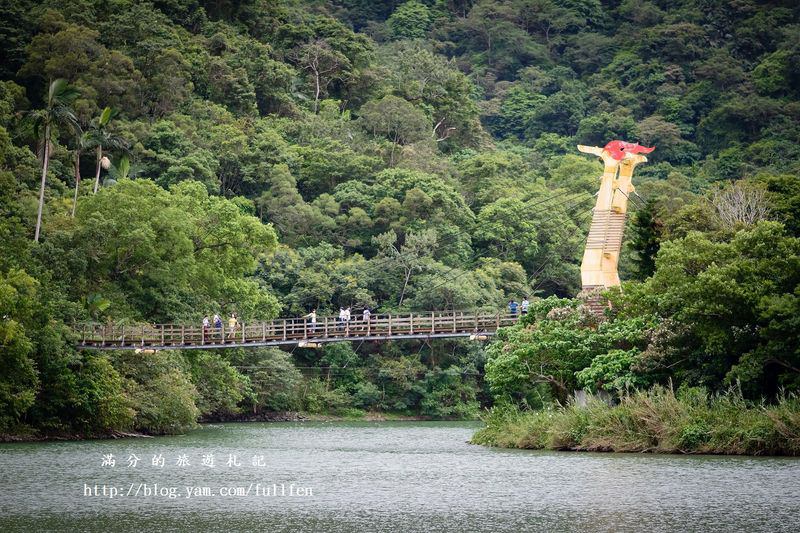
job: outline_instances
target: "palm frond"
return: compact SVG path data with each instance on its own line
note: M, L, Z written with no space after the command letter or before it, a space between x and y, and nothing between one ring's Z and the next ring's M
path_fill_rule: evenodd
M48 98L48 102L53 102L57 97L60 94L68 87L68 81L62 78L60 78L51 82L49 87Z
M113 112L111 107L105 107L101 113L98 119L98 125L102 127L108 124L113 117L112 116Z
M53 106L52 112L53 122L66 127L68 129L73 133L78 133L80 130L80 123L72 110L66 106L62 105Z

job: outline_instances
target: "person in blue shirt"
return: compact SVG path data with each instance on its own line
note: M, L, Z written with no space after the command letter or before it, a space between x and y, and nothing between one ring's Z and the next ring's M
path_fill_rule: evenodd
M510 300L508 306L510 314L514 317L516 317L518 309L518 305L519 305L514 299Z

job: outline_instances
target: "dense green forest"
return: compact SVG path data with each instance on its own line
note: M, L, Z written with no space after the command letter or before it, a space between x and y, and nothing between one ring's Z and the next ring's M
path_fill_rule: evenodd
M0 433L97 434L114 430L177 432L201 419L225 419L284 410L351 414L378 411L437 417L471 417L493 402L529 408L564 399L577 387L616 393L672 382L717 391L736 386L752 400L800 389L800 9L794 1L648 0L246 0L242 1L10 0L0 5L0 359ZM205 314L235 312L248 321L369 306L373 311L498 308L527 294L536 298L531 315L487 347L463 341L332 344L323 349L98 354L75 351L71 325L77 322L199 322ZM601 165L575 149L576 143L602 146L613 138L657 146L634 176L636 189L621 268L625 291L610 294L614 308L601 324L574 297L580 289L579 264Z

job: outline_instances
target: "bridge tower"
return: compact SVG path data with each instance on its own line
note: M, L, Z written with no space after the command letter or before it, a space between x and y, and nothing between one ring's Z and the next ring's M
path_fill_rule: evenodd
M632 181L635 166L648 160L642 153L650 153L654 149L617 140L609 142L604 148L578 145L578 150L599 157L605 165L594 209L581 267L582 292L587 295L588 304L595 312L602 314L603 307L597 294L598 290L620 285L618 266L627 214L629 195L635 191Z

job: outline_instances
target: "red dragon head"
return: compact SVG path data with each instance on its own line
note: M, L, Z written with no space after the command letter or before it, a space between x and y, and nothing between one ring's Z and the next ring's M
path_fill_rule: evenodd
M656 147L648 147L642 146L637 143L630 143L618 140L613 140L606 144L604 148L614 159L621 160L625 158L627 154L648 153L652 152Z

